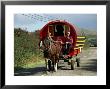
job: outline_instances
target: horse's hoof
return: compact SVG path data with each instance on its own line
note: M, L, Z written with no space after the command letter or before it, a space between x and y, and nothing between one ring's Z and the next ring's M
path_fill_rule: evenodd
M54 71L55 72L57 72L56 68Z
M46 74L49 74L49 71L46 71Z

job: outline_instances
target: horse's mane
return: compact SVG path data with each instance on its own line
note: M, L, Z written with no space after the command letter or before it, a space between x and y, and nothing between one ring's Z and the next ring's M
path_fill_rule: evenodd
M60 42L53 42L50 46L49 50L48 50L50 55L55 55L60 54L61 50L62 47Z
M61 52L62 47L61 42L57 41L50 41L50 39L46 39L44 40L45 48L43 49L48 49L46 51L48 52L48 56L47 54L48 58L52 59L50 58L54 57L57 57L58 58Z

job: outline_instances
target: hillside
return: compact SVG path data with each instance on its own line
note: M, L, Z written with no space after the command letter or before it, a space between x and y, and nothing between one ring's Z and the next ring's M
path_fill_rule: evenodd
M77 32L78 35L85 35L86 36L91 35L96 36L97 35L97 31L95 30L86 29L82 28L79 28L79 30Z
M38 46L38 45L39 39L38 41L39 36L38 33L39 35L38 31L36 32L28 32L23 30L19 28L17 30L15 27L14 32L14 65L15 69L19 67L28 67L33 66L37 64L43 60L43 54L39 51Z
M86 38L86 39L85 43L84 48L87 48L91 46L89 45L95 44L96 46L97 42L97 31L92 29L93 30L89 29L79 28L80 29L76 31L79 37L80 36L85 36ZM96 40L93 42L91 41Z

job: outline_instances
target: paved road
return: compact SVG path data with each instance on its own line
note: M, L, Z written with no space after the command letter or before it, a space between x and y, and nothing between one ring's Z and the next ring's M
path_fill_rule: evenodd
M81 54L80 55L81 60L80 63L80 67L75 66L77 67L73 70L71 70L71 66L67 64L69 63L65 62L62 60L59 61L59 68L57 72L46 72L45 69L46 71L45 66L45 64L41 65L40 65L37 67L36 68L24 69L23 70L18 72L19 73L15 73L15 75L26 76L96 76L97 74L97 48L91 48L87 50L83 50Z

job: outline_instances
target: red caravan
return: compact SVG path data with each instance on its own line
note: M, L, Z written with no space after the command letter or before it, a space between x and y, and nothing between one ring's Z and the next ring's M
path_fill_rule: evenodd
M57 37L60 37L65 44L65 36L66 36L68 31L70 31L70 36L72 36L73 40L73 47L76 47L77 37L77 35L76 30L77 30L74 25L71 24L63 20L64 21L58 20L54 20L56 21L51 21L44 26L40 31L40 40L42 40L43 41L47 35L49 31L52 35L53 36L53 40L56 40ZM75 49L72 54L70 52L70 55L74 56L75 55L79 53L80 52L79 49ZM57 31L54 30L58 27L60 29L57 29Z

